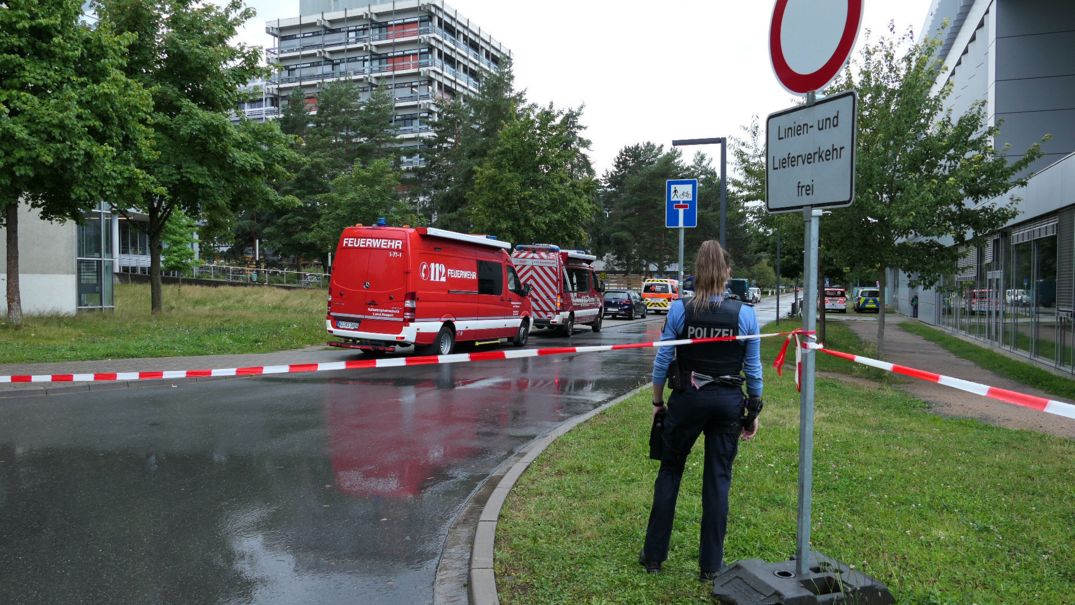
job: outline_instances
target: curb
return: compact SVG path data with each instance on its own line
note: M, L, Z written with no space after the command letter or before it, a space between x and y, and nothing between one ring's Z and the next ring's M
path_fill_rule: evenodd
M554 441L582 423L651 386L647 383L611 400L588 412L564 422L548 434L532 441L521 448L522 457L510 467L492 491L481 511L471 550L468 591L470 605L499 605L493 562L496 525L502 508L508 494L522 474L537 457Z

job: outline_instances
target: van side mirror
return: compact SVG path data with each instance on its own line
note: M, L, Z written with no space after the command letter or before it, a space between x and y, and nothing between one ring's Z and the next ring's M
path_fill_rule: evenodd
M524 284L521 291L521 296L526 297L530 295L532 288L531 284L527 283L528 284Z

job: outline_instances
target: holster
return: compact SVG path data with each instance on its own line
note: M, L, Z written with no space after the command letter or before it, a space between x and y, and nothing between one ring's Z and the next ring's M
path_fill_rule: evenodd
M683 392L689 384L689 376L685 376L680 367L678 359L673 358L668 367L666 378L666 385L674 392Z

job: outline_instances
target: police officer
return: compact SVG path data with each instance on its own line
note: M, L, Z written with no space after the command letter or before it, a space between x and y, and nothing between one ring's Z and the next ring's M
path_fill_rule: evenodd
M757 415L761 410L762 378L759 340L752 339L681 346L660 348L654 362L653 377L653 415L664 414L663 449L660 467L655 481L653 501L640 562L650 574L658 572L668 553L677 496L687 457L700 434L704 434L703 507L700 537L700 580L709 581L722 569L732 467L739 441L752 439L758 430ZM695 296L686 305L679 299L672 304L660 340L759 334L757 318L752 307L722 296L731 273L725 252L717 241L709 240L701 245L695 260ZM673 390L666 407L664 403L664 387L670 366L678 368L679 388ZM741 389L744 382L749 396L745 399Z

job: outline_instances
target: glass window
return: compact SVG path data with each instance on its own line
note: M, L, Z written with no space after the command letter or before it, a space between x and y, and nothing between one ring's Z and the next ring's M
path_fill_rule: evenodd
M93 215L85 218L83 223L79 225L78 244L78 256L83 257L100 257L102 253L102 236L101 219L99 214L95 213Z
M1031 352L1031 339L1034 303L1032 287L1033 251L1033 242L1027 241L1012 246L1011 282L1012 290L1026 290L1032 292L1032 296L1028 298L1028 304L1013 304L1009 309L1011 313L1011 321L1007 343L1013 348L1027 353Z
M1053 362L1057 359L1056 343L1057 323L1056 300L1057 242L1055 235L1038 239L1034 241L1035 252L1034 299L1036 317L1034 322L1036 330L1034 351L1036 356Z
M479 294L501 295L503 288L503 266L499 263L483 261L478 261L478 284Z
M590 271L585 269L569 268L566 269L567 277L568 291L573 292L587 292L591 289L590 282Z
M507 268L508 282L508 288L510 291L518 293L522 291L522 287L518 277L514 268L510 266Z

